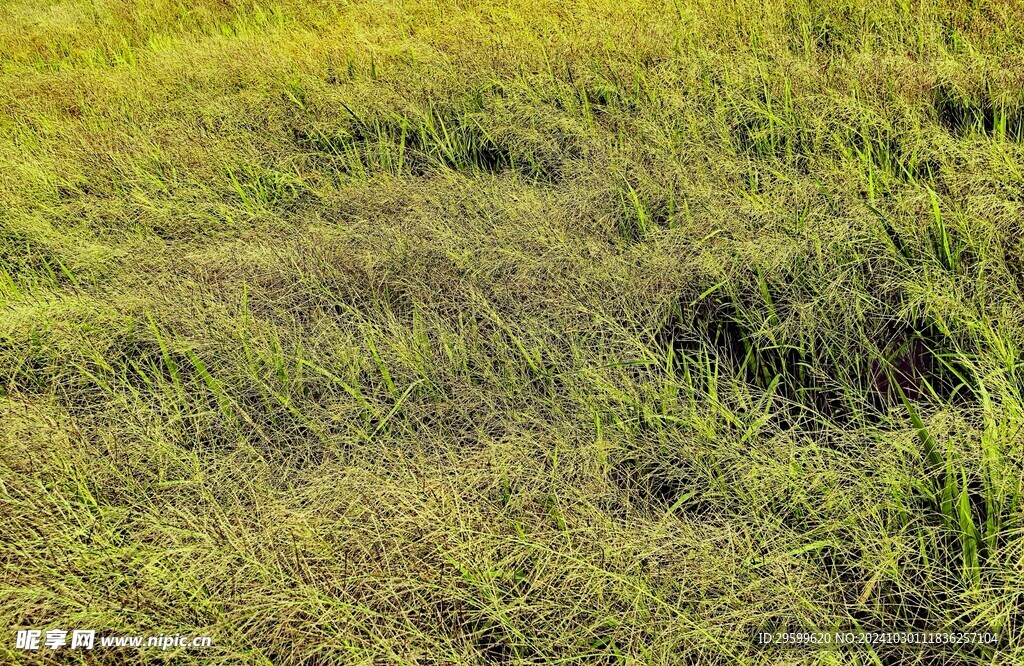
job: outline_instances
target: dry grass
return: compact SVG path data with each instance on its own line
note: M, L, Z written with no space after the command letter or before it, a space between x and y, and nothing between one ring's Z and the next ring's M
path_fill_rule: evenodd
M36 656L13 648L17 628L93 628L122 634L210 634L215 646L203 651L94 651L90 662L253 663L997 664L1023 661L1024 338L1024 6L1017 0L954 3L853 0L749 2L317 2L74 0L52 3L0 2L0 543L0 617L10 636L0 641L0 661L86 661L79 651ZM996 631L999 646L778 651L754 645L757 630Z

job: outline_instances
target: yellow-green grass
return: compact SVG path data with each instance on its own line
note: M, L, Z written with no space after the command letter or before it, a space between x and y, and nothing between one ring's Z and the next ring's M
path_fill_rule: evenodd
M0 600L0 662L336 664L621 663L1011 664L1024 660L1024 401L1024 4L1016 0L958 2L878 0L497 2L72 0L58 3L0 1ZM993 631L998 645L777 650L755 645L757 631ZM211 649L27 652L14 648L16 630L91 628L110 633L211 635Z

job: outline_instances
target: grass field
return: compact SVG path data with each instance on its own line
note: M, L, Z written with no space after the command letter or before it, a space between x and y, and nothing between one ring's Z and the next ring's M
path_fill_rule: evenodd
M0 0L0 625L0 662L234 664L1024 664L1024 3L1019 0L656 0L524 1ZM997 645L777 649L756 645L757 631L995 632ZM207 649L18 650L15 632L30 628L211 636Z

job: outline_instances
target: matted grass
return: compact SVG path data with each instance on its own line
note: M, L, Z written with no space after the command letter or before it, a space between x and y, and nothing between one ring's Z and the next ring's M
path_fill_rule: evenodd
M1024 661L1024 358L1024 6L1017 0L942 3L871 0L506 2L73 0L51 3L0 1L0 624L0 661L355 664L604 663L1008 664ZM994 631L999 645L770 650L754 644L757 631ZM110 633L211 635L210 649L18 651L13 634L26 628L95 629Z

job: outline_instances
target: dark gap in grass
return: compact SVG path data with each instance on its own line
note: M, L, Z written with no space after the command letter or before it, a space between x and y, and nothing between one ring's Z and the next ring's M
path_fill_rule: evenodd
M702 518L719 514L720 510L708 497L707 493L697 492L689 492L694 486L693 479L700 479L700 471L692 464L685 461L674 460L672 470L666 470L664 464L657 460L641 454L641 449L635 449L612 465L609 474L610 479L621 490L641 504L653 504L665 508L674 507L675 512Z
M803 420L797 407L822 415L834 423L846 423L854 417L853 411L834 382L829 382L828 359L815 357L801 350L801 341L792 344L782 341L775 345L765 343L750 329L740 308L729 298L716 294L702 300L694 306L680 302L656 337L662 347L671 348L677 356L693 357L708 353L719 368L765 391L774 390L789 407L783 407L779 414L781 428L793 427ZM706 378L696 377L702 390L706 390Z
M657 229L667 229L671 227L677 214L677 199L674 185L657 189L653 192L637 183L624 179L617 191L619 210L617 216L619 233L623 239L633 242L642 241L650 231Z
M732 121L730 131L740 152L752 157L789 158L798 161L797 157L814 154L814 143L810 131L802 127L794 129L776 123L765 114L744 113ZM760 96L760 104L765 105L763 92Z
M647 86L646 82L633 76L631 81L624 81L623 77L609 68L607 76L599 75L590 81L572 86L578 101L584 111L588 109L597 117L612 117L619 114L637 116L648 106L652 104L651 93ZM549 100L550 103L561 111L569 111L560 96Z
M806 416L823 417L835 425L845 425L862 418L879 423L884 411L900 404L899 389L913 402L963 403L974 398L974 381L967 367L959 360L956 346L938 326L923 317L910 322L892 318L879 330L863 332L883 354L873 358L862 341L857 348L836 352L836 342L823 330L810 339L788 339L764 334L755 323L761 321L771 330L771 322L790 309L785 293L772 293L765 281L761 286L767 293L738 289L735 297L717 291L694 305L680 301L656 335L659 345L679 358L696 358L704 355L722 371L783 399L777 422L783 429L806 423ZM700 371L699 364L690 363L688 371L702 391L707 389L707 379L693 374Z
M562 373L558 372L558 366L549 362L545 362L535 370L531 369L530 373L533 378L533 384L544 399L551 400L560 400L566 393L566 387L562 377Z
M804 115L800 107L794 105L788 88L774 93L766 86L748 93L747 97L731 104L727 112L727 127L739 152L754 159L772 159L781 160L804 175L811 175L813 162L824 153L834 152L837 144L863 161L872 169L882 171L901 181L908 182L922 181L931 183L937 188L941 187L941 163L930 154L920 154L918 147L909 142L916 132L876 122L867 124L838 119L825 126Z
M484 662L490 664L504 664L521 663L525 660L539 658L535 651L515 638L504 625L484 617L468 621L469 634L473 637L473 642ZM520 598L521 594L514 594L515 598Z
M925 599L913 593L913 589L901 590L893 604L887 604L885 613L881 615L870 610L860 598L870 573L863 565L864 551L855 545L840 549L832 545L826 545L814 551L810 557L816 566L838 585L843 607L855 624L848 624L838 627L835 631L893 631L893 621L900 621L899 630L916 631L937 631L931 610L939 599ZM807 630L807 627L796 627L777 621L762 626L759 631L782 632ZM805 531L807 526L793 526L799 531ZM885 583L875 583L877 588ZM904 663L885 661L882 663Z
M900 391L913 402L938 400L942 404L956 403L963 404L973 399L976 383L971 372L958 357L955 344L936 324L923 316L911 321L889 320L878 335L878 345L883 357L871 359L867 373L870 404L878 410L884 410L901 404Z
M843 134L846 145L856 154L870 161L873 166L886 172L903 181L922 181L934 183L940 182L941 165L934 157L920 157L915 150L908 147L900 136L905 134L893 128L875 125L862 128L848 127Z
M962 565L957 534L948 531L941 534L925 556L918 550L907 551L902 564L903 575L897 581L876 580L867 594L872 603L866 604L865 589L872 571L864 568L864 553L860 548L842 549L827 545L815 551L814 562L838 583L846 610L857 625L841 627L839 631L891 631L895 621L902 630L924 632L940 631L945 622L944 608L954 601L954 596L945 586L936 586L920 573L940 569L955 577ZM917 515L924 515L927 523L935 530L941 529L941 521L928 511L929 503L922 495L918 502L906 506ZM888 645L889 651L878 651L883 663L903 664L906 656L901 649L911 647L919 653L920 647ZM930 652L928 663L960 663L944 661L952 656L948 652L958 646L937 644L925 646ZM973 646L980 656L984 656L982 646ZM928 595L924 596L916 591L928 588ZM896 515L890 515L891 520L897 520Z
M621 93L616 86L602 79L583 87L582 94L596 114L608 113L615 108L627 108L629 99Z
M588 663L599 664L622 664L628 662L619 647L614 630L616 625L611 624L609 629L601 628L593 631L589 644L591 650L587 655Z
M475 113L432 104L426 111L404 114L391 113L379 114L365 119L353 112L344 124L321 127L292 127L293 140L302 148L341 159L336 163L342 172L355 175L381 170L423 177L439 166L461 172L497 174L515 172L540 182L553 183L560 179L561 168L548 157L535 155L527 148L509 145L503 138L486 129Z
M66 183L59 184L56 188L57 199L61 202L66 202L87 196L99 196L104 193L93 184L86 180L76 184Z
M891 631L894 621L901 622L900 629L912 631L937 631L934 609L939 608L948 600L948 594L939 589L931 590L932 597L926 598L915 593L917 586L906 584L906 579L895 583L901 586L892 603L885 605L886 611L881 615L869 609L861 598L871 572L863 567L863 552L856 545L850 550L841 550L829 545L817 551L815 563L839 583L846 610L857 623L858 630L869 631ZM912 567L905 567L907 576L911 576ZM926 585L926 581L917 581L921 585ZM852 630L854 627L846 627L842 630ZM881 585L886 584L878 581L876 588Z
M905 142L897 130L877 125L858 127L848 126L832 127L829 133L856 156L870 164L872 168L882 171L903 182L924 181L941 188L941 163L932 156L923 156ZM816 145L814 130L803 126L795 127L777 122L765 114L747 113L733 122L731 133L740 152L754 159L774 159L783 160L803 175L812 175L812 162L830 147Z
M817 49L829 55L835 54L843 50L843 32L842 28L836 26L826 17L818 20L812 27L811 32L814 44Z
M938 121L951 132L962 136L972 131L976 131L986 136L1005 139L1018 142L1024 140L1024 108L1018 103L1003 103L993 99L989 95L975 96L965 95L949 84L939 84L933 92L933 104Z

